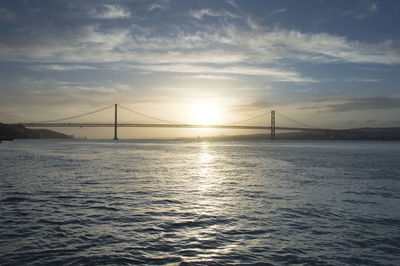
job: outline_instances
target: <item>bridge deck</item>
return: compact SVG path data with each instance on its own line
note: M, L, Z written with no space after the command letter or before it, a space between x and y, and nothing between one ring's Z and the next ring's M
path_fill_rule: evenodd
M247 126L225 125L208 125L186 124L169 124L155 123L151 124L131 123L118 123L117 127L143 127L150 128L205 128L228 129L238 129L261 130L269 130L272 128L269 126ZM9 124L7 125L15 126L22 125L26 127L88 127L113 127L116 125L113 123L21 123L17 124ZM276 130L325 130L323 129L308 128L286 127L275 127Z

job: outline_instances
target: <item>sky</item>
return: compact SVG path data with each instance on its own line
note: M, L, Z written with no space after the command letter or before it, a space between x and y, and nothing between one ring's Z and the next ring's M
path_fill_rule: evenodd
M371 0L338 1L310 0L297 1L191 0L180 1L168 0L147 1L142 0L90 1L2 0L0 4L0 122L40 121L55 119L87 112L117 103L132 110L163 119L185 123L228 123L267 113L265 119L250 122L260 125L269 123L268 111L274 110L283 115L310 125L327 128L388 127L400 126L400 1L392 0L375 1ZM159 131L138 129L136 136L175 136L199 134L195 131L181 130ZM76 135L96 135L93 130L67 129ZM292 126L291 122L277 116L277 125Z

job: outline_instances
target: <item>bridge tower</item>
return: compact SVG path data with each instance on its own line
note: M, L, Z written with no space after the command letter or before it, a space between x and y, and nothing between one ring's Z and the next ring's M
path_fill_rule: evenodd
M114 139L112 140L118 140L117 133L117 104L115 104L115 113L114 128Z
M271 112L271 125L270 129L271 131L270 136L271 140L274 140L275 138L275 112L273 109Z

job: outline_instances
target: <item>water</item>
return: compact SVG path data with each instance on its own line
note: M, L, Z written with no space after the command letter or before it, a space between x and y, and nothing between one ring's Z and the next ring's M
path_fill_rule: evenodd
M0 143L0 264L7 264L186 264L249 264L260 263L283 264L291 263L306 264L352 264L395 265L400 263L400 142L280 141L194 142L150 141L63 141L28 140Z

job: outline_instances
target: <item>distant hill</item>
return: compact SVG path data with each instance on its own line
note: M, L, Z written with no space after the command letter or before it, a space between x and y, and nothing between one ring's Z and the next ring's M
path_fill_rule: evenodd
M64 138L73 138L73 136L66 135L61 133L45 129L29 129L23 126L24 125L11 126L0 123L0 139L42 139L59 138L57 139Z
M391 128L361 128L341 130L314 130L294 132L276 132L276 139L281 140L287 140L291 139L298 140L400 140L400 127L395 127ZM208 137L200 137L199 140L231 140L254 139L270 139L270 134L253 134L251 135L224 135ZM186 139L185 137L180 139ZM189 138L192 139L197 139L195 138Z
M350 140L400 140L400 127L394 127L392 128L360 128L341 130L321 130L307 131L288 133L284 133L277 135L277 139L327 139Z

